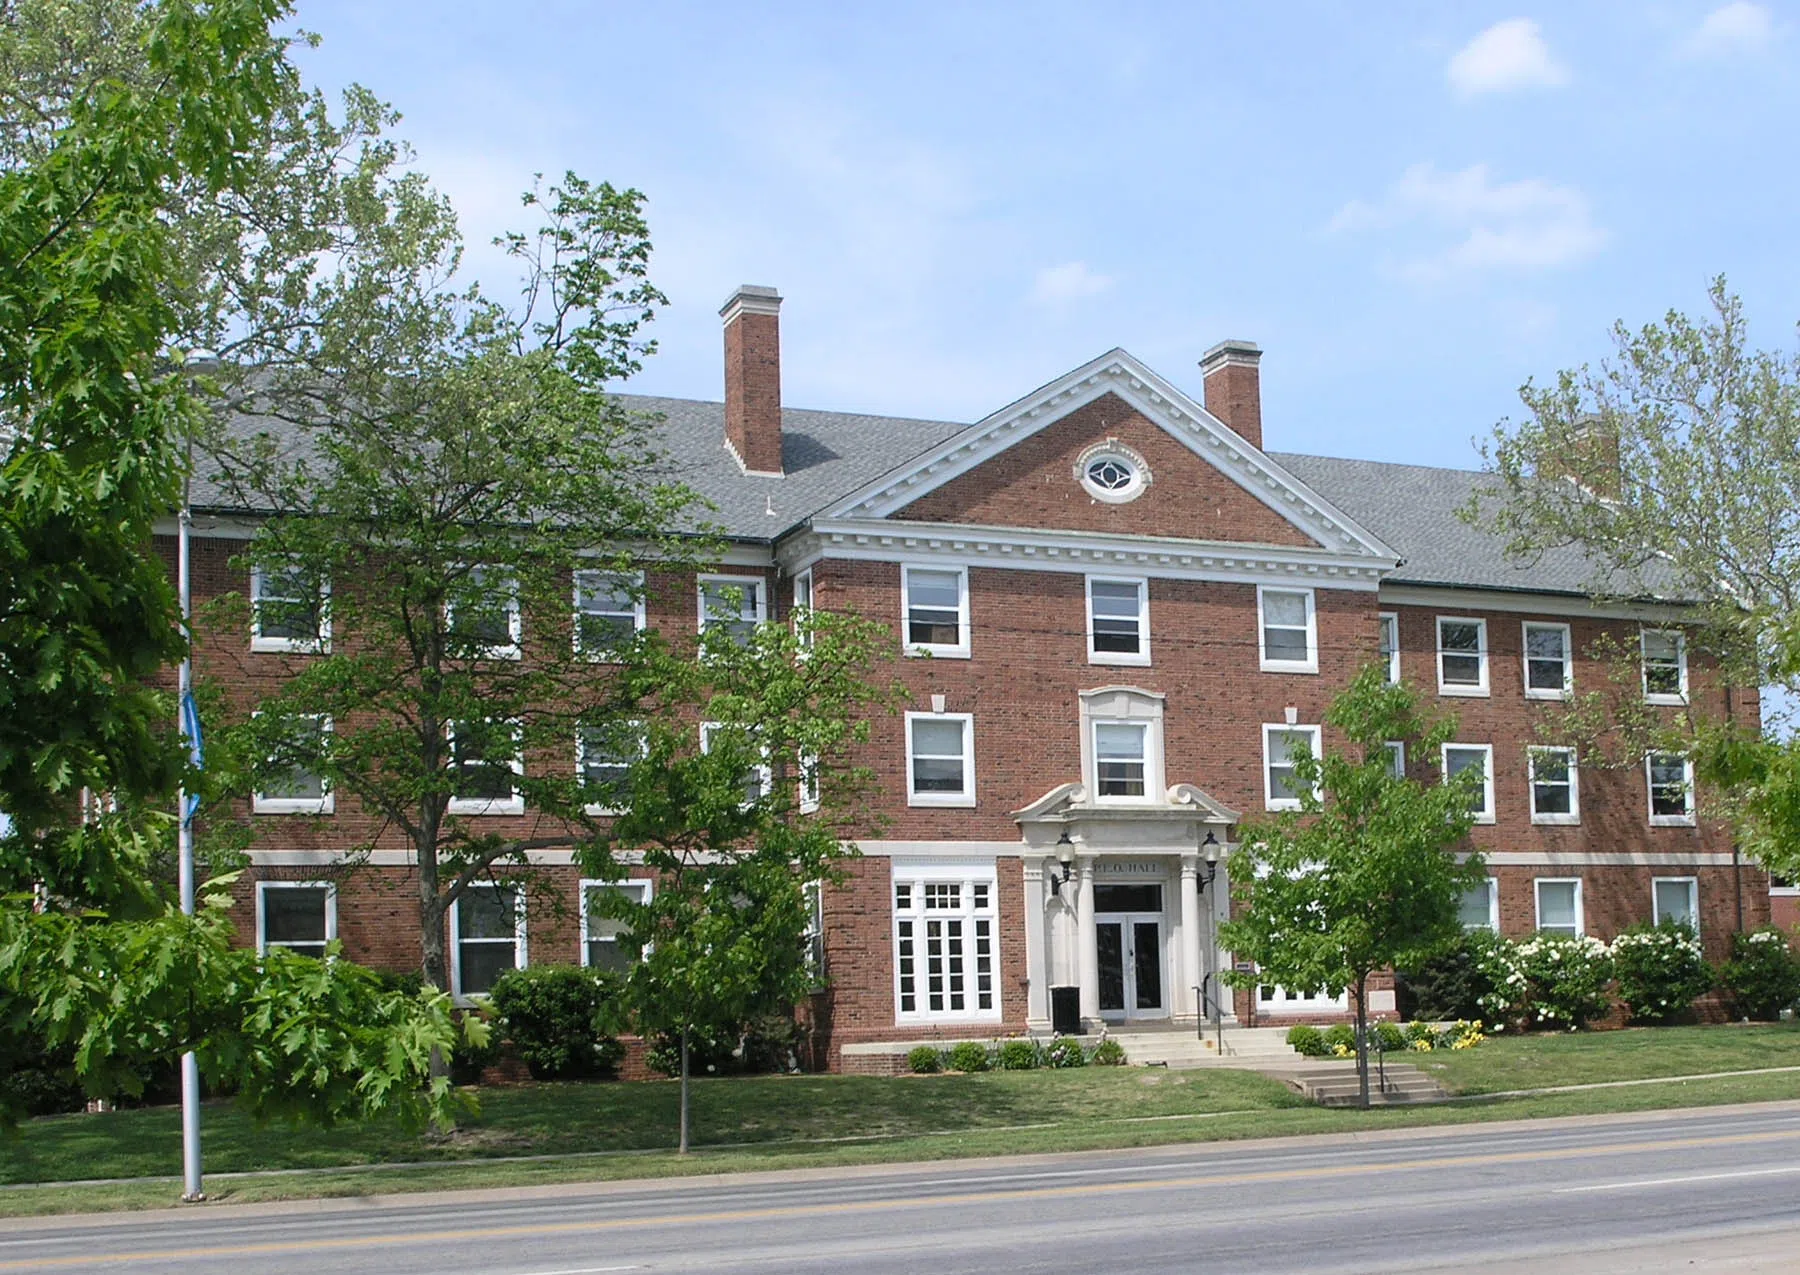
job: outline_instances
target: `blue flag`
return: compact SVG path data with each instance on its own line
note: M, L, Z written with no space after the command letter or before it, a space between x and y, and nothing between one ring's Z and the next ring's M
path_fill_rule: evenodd
M191 763L196 770L203 767L203 751L200 722L197 705L190 690L182 696L180 711L181 732L189 745ZM187 794L182 815L184 823L191 823L199 804L198 794Z

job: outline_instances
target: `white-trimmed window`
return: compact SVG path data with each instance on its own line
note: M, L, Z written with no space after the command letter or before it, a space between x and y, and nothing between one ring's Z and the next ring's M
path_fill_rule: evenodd
M316 958L323 958L327 944L337 936L336 889L333 883L321 881L259 881L256 887L256 941L259 954L276 946Z
M1342 1012L1348 1008L1347 990L1334 992L1329 989L1295 990L1267 984L1259 986L1257 996L1259 1013L1272 1015L1287 1014L1312 1014Z
M1685 636L1681 631L1645 629L1640 633L1643 688L1646 702L1663 704L1682 704L1686 702L1688 691L1688 675Z
M996 869L991 865L893 861L895 933L896 1017L901 1022L940 1020L998 1020L1001 1016L998 959L998 918Z
M627 574L594 570L574 572L573 644L575 652L596 660L606 660L630 643L647 626L647 609L643 591L644 581L642 572Z
M1404 741L1384 741L1382 748L1387 758L1389 771L1396 780L1406 779L1406 751Z
M1465 930L1487 929L1499 933L1498 896L1498 881L1492 877L1488 877L1475 886L1463 892L1459 901L1459 920Z
M816 755L801 751L796 760L800 773L797 781L799 808L802 814L813 813L820 809L822 802L822 763Z
M1097 800L1142 801L1154 796L1148 792L1149 748L1150 725L1140 722L1110 722L1098 721L1093 724Z
M327 745L331 730L331 719L325 715L301 715L288 719L285 737L269 760L272 766L281 766L280 772L266 777L261 788L252 794L252 812L258 814L329 814L334 812L334 796L328 783L320 772L319 758Z
M1555 825L1564 824L1571 825L1580 823L1579 780L1576 750L1569 747L1534 747L1527 747L1528 783L1530 794L1531 821L1535 824Z
M1646 755L1646 771L1649 801L1649 821L1652 826L1691 826L1695 823L1694 804L1694 774L1692 760L1678 753L1654 752Z
M648 902L653 895L653 883L648 879L608 882L585 879L580 882L580 961L583 966L619 973L628 972L636 957L622 947L621 936L627 929L627 922L601 914L600 899L607 895L622 895L640 905Z
M1539 932L1577 937L1585 932L1582 887L1581 878L1535 878L1536 928Z
M1535 699L1565 699L1573 690L1572 638L1570 626L1562 623L1526 621L1522 625L1524 656L1525 697Z
M461 658L516 659L521 657L522 625L518 581L501 567L479 565L469 567L457 590L460 597L445 599L445 621L452 654Z
M713 628L724 628L738 645L747 644L755 628L767 618L767 597L765 583L759 576L701 575L698 579L698 630L703 633Z
M610 721L582 726L576 734L576 762L577 776L588 797L584 810L591 815L616 814L627 806L629 799L630 768L647 753L648 741L642 722L632 721Z
M766 750L758 753L765 758L763 763L749 765L743 773L741 784L745 797L744 805L748 806L760 800L771 791L773 780L771 767L766 760ZM702 754L711 753L715 741L733 732L742 733L742 729L722 723L709 722L700 724L700 745Z
M1260 668L1265 671L1317 673L1317 652L1315 598L1312 589L1284 589L1258 585L1259 637Z
M1441 766L1444 783L1450 783L1467 770L1475 769L1482 779L1474 795L1472 807L1476 823L1489 824L1495 822L1495 806L1493 752L1492 744L1445 743L1441 747Z
M907 799L909 805L971 807L975 805L975 782L972 715L964 713L937 714L909 712L905 715L907 754Z
M1385 670L1387 683L1396 684L1401 681L1399 635L1399 618L1397 613L1383 612L1378 614L1380 659Z
M514 885L482 882L469 885L451 905L450 914L453 995L463 998L487 994L503 972L527 966L526 917L523 892Z
M1265 808L1269 810L1289 810L1302 808L1302 794L1295 770L1295 755L1303 749L1316 759L1321 756L1321 728L1316 725L1287 725L1263 724Z
M1088 658L1090 663L1110 665L1146 665L1150 664L1148 581L1141 579L1089 576L1086 580L1088 623Z
M1699 930L1699 912L1697 878L1692 876L1680 877L1655 877L1652 881L1652 922L1659 925L1666 921L1674 921L1684 925L1697 934Z
M1485 696L1489 694L1487 627L1485 620L1477 618L1439 616L1436 621L1438 642L1438 678L1440 695Z
M310 579L298 564L284 567L256 566L251 569L252 652L325 652L330 646L329 582Z
M971 651L968 575L966 568L902 565L902 603L905 653L909 655L929 654L938 657L967 658Z
M524 813L524 800L516 781L524 771L520 729L517 723L491 720L449 722L447 728L452 776L452 793L448 806L449 813L472 815L503 815Z
M807 917L803 938L806 966L816 985L822 987L826 974L826 951L823 902L824 881L814 880L806 883L803 888Z
M809 648L812 644L812 635L807 622L813 609L814 577L810 568L793 576L793 603L790 619L800 646Z

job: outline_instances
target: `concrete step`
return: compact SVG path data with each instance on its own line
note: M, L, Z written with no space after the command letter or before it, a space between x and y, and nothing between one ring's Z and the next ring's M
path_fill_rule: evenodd
M1360 1084L1354 1060L1309 1060L1302 1064L1267 1070L1267 1074L1283 1081L1322 1106L1356 1106L1360 1101ZM1371 1103L1385 1105L1438 1101L1447 1096L1435 1080L1411 1064L1389 1062L1383 1070L1372 1063L1369 1073Z
M1108 1032L1123 1047L1129 1063L1175 1067L1230 1066L1254 1068L1299 1058L1285 1043L1285 1030L1227 1027L1220 1034L1210 1030L1202 1038L1191 1030L1128 1030Z

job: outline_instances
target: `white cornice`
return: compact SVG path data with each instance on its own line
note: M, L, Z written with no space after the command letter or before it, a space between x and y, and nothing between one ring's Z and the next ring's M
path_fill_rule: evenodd
M1403 584L1384 582L1379 589L1381 605L1412 606L1447 611L1489 610L1583 618L1663 621L1691 618L1692 608L1678 603L1598 602L1577 594Z

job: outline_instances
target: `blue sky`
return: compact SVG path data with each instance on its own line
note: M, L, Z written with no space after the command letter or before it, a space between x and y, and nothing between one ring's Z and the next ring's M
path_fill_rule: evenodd
M1471 439L1516 410L1519 383L1607 353L1609 324L1703 306L1706 281L1723 271L1744 297L1758 344L1790 346L1800 313L1792 123L1800 114L1800 8L1746 3L1598 3L1525 9L1472 4L896 5L300 2L299 22L325 38L303 65L327 89L358 79L398 106L423 167L454 200L473 244L524 221L515 201L534 171L574 171L645 191L656 249L652 275L672 301L655 325L661 348L631 389L716 399L722 377L717 307L739 282L775 284L783 293L784 397L788 405L973 420L1106 349L1120 344L1198 395L1198 354L1227 335L1262 344L1265 437L1269 448L1471 467ZM507 278L491 252L469 259L491 289Z

